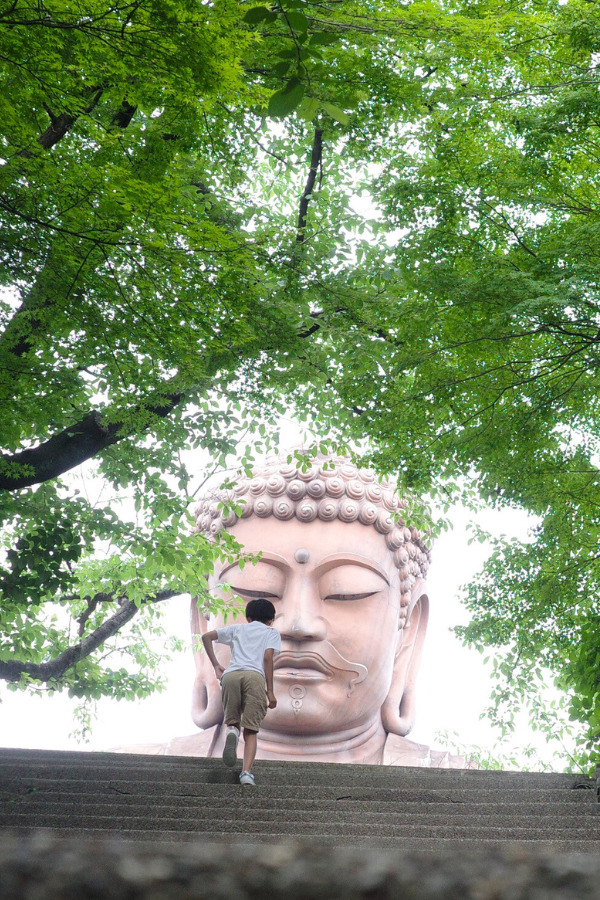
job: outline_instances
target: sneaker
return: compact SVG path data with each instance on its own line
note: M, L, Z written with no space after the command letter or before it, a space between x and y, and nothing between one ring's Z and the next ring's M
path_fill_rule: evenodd
M241 785L255 786L255 780L253 774L249 772L243 771L240 775L239 779Z
M236 728L231 728L226 735L225 744L223 754L223 761L226 766L231 768L235 766L237 761L237 749L239 737L239 733Z

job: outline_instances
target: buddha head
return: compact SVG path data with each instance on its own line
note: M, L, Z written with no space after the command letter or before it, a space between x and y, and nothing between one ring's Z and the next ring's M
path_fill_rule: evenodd
M428 616L428 599L425 580L430 554L420 533L402 519L407 504L371 471L359 469L344 457L319 457L308 467L284 457L270 460L250 477L239 481L232 493L206 496L197 508L197 528L208 537L226 529L255 561L227 561L217 567L208 581L212 594L223 592L240 599L240 622L244 603L255 597L266 597L276 606L275 626L282 636L282 650L275 660L275 690L279 705L268 714L268 729L294 739L324 737L379 722L386 732L404 736L411 730L415 716L415 683ZM197 651L192 717L198 727L206 729L221 722L223 716L219 685L206 655ZM191 613L193 634L199 635L223 624L222 616L203 612L193 599ZM223 645L214 645L221 662L227 666L229 649Z

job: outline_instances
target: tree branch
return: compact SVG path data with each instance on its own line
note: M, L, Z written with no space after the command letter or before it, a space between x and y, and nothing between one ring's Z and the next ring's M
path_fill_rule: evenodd
M117 632L138 613L141 607L130 601L124 601L115 613L86 638L61 653L54 659L46 663L33 663L14 660L0 661L0 679L10 682L19 681L23 675L28 675L38 681L46 683L60 678L72 667L87 657ZM160 602L177 596L178 592L171 590L164 590L157 593L155 597L144 599L143 604ZM98 594L92 599L97 603L114 599L111 595Z
M9 359L20 359L35 348L35 341L41 333L46 334L47 326L44 313L56 303L56 284L58 267L50 256L46 260L34 283L0 335L0 352L7 354ZM73 276L67 295L71 293L95 248L91 245L82 256L80 263Z
M46 106L46 112L50 115L51 122L47 129L40 135L38 136L37 141L45 150L49 150L65 136L82 113L70 113L64 112L55 117ZM89 114L95 107L98 103L102 95L103 91L103 87L97 87L92 89L95 93L90 104L82 110L83 114ZM31 151L25 148L16 155L25 158L29 158L33 155Z
M123 129L127 128L131 121L137 109L137 107L130 104L124 98L119 109L113 116L111 122L113 126Z
M100 411L93 411L78 422L62 431L36 447L24 450L12 455L0 454L0 490L14 490L40 483L60 475L96 455L103 450L128 436L131 432L123 430L123 422L105 422ZM137 410L147 411L161 418L167 417L183 398L183 393L161 394L161 399L151 406L146 404L138 405ZM9 474L10 467L16 467L15 477ZM22 472L21 467L27 467L28 472Z
M317 128L314 135L309 172L306 184L300 201L296 240L299 244L304 242L308 207L316 179L317 174L322 158L322 139L323 133L322 129Z
M322 327L318 320L314 322L314 323L304 330L298 333L298 338L305 339L315 333ZM320 310L309 313L309 318L316 320L322 319L325 315L325 310ZM338 306L333 309L330 314L348 313L348 307ZM382 336L381 332L377 332L381 338Z
M104 87L96 87L94 96L90 104L77 114L65 112L55 116L46 108L51 120L50 126L38 137L37 141L45 150L49 150L67 134L78 119L81 114L88 115L96 107L102 96ZM137 109L124 99L121 106L113 116L110 125L123 129L127 128ZM30 150L24 149L18 155L27 158L33 156Z
M90 618L96 609L100 600L100 595L98 594L93 597L87 597L87 605L85 611L77 618L78 626L78 636L83 637L87 623Z

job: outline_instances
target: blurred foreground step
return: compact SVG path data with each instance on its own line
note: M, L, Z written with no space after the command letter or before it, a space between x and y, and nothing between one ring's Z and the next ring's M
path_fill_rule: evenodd
M262 761L256 762L257 787L240 787L236 772L224 768L221 760L108 753L86 753L0 749L0 830L25 836L35 829L46 828L58 835L120 835L129 840L168 844L201 840L269 842L276 836L316 838L330 846L415 847L475 846L510 842L559 850L600 850L600 811L595 782L584 776L550 773L522 773Z
M0 834L0 890L3 900L90 898L97 900L157 900L189 900L194 897L227 900L310 898L314 900L398 900L403 897L423 900L529 900L536 897L545 900L596 900L600 894L600 856L588 853L580 854L555 852L557 848L538 845L477 843L472 841L405 842L400 849L393 842L382 848L367 840L360 846L337 846L328 840L280 841L273 832L267 836L269 846L227 839L197 841L188 835L189 843L132 842L95 834L91 840L78 833L37 832L29 836Z

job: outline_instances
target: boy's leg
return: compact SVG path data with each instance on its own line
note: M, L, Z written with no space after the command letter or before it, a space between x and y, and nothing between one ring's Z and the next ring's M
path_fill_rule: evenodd
M223 676L221 683L225 723L227 727L223 755L223 760L226 766L234 767L237 761L237 749L240 731L241 713L241 690L240 673L234 672Z
M262 721L267 711L267 704L264 677L259 673L251 671L245 673L242 688L242 715L241 722L243 730L245 744L244 748L243 769L239 780L243 784L254 784L254 779L250 772L255 759L257 750L257 735L260 729Z
M257 746L257 732L246 728L243 729L244 741L243 771L250 773L256 756Z
M227 729L223 753L223 762L227 767L232 768L237 764L237 749L239 737L239 729L234 726L229 726Z

